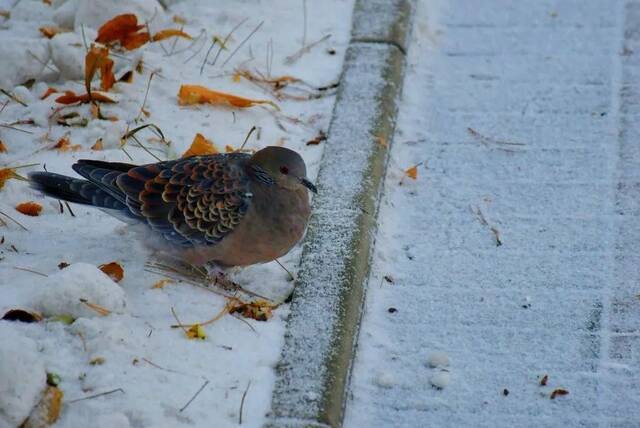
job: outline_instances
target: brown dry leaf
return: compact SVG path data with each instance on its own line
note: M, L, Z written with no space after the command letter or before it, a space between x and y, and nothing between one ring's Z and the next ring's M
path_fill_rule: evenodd
M232 146L228 145L225 145L225 151L226 153L230 153L235 152L235 150Z
M259 321L266 321L272 317L272 310L274 307L271 303L265 300L259 299L252 302L243 302L238 299L234 299L229 302L231 305L229 308L229 314L239 313L243 316L249 318Z
M116 101L103 94L99 92L92 91L91 96L86 93L81 95L77 95L72 91L65 91L64 95L58 97L55 101L58 103L68 105L78 103L89 103L93 98L93 101L97 101L105 103L115 103Z
M124 271L122 267L119 263L115 262L109 262L111 263L104 264L99 266L99 269L109 276L113 281L118 282L122 280L124 276Z
M417 165L415 165L405 170L405 175L413 179L414 180L416 180L418 175Z
M175 283L175 281L170 279L163 279L158 281L150 288L155 289L162 289L167 285L173 283Z
M104 357L102 357L98 356L91 359L89 362L90 365L102 365L106 361Z
M57 150L61 152L72 151L77 151L81 149L81 145L77 144L78 145L72 145L68 137L63 137L58 140L58 142L50 149L54 150L53 149Z
M174 15L172 18L173 22L177 24L184 25L186 25L187 22L186 19L178 15Z
M202 104L206 103L216 105L224 105L241 108L246 108L261 104L269 104L279 111L279 107L273 102L269 100L256 100L245 98L230 94L209 89L203 86L195 85L182 85L179 90L178 101L180 105L185 105Z
M205 340L206 338L206 333L203 326L199 324L195 324L185 331L186 336L190 339L198 339Z
M40 33L44 36L49 39L53 38L56 34L57 34L64 31L58 27L52 26L44 26L39 28Z
M120 82L129 83L129 84L133 82L133 76L134 74L132 70L130 70L126 72L116 81Z
M178 29L167 29L158 32L153 36L152 40L155 42L167 39L173 37L181 37L192 41L192 37L188 34Z
M96 142L91 148L91 150L95 150L98 151L103 150L103 143L102 138L99 138Z
M550 399L554 399L558 396L562 396L570 394L569 393L569 391L565 389L561 388L557 388L551 393L550 398Z
M181 157L184 158L192 156L207 155L220 153L219 152L214 143L208 140L201 134L197 133L190 147Z
M107 44L118 42L125 48L130 50L141 46L149 41L149 32L138 33L146 26L138 24L136 15L132 14L122 14L115 17L103 24L98 31L96 42Z
M108 57L109 53L109 49L92 45L85 57L85 85L88 94L91 94L91 90L90 86L94 76L97 71L100 70L101 80L101 90L106 91L110 89L115 82L115 78L113 71L114 62Z
M48 386L38 404L32 409L30 414L26 421L23 422L22 427L48 427L54 424L58 419L62 409L64 392L56 386Z
M320 130L317 136L315 137L311 140L306 142L306 146L313 145L318 145L323 141L327 140L327 135L323 132L325 131Z
M42 205L32 201L29 201L18 204L15 208L17 211L25 215L32 216L39 216L42 210Z
M20 309L11 309L5 313L1 319L7 321L16 321L28 323L38 322L43 319L42 315L37 312Z
M16 179L26 181L28 180L15 172L15 168L6 168L0 169L0 188L1 190L4 186L7 180L12 179Z
M50 87L49 87L46 92L42 95L40 99L43 100L45 99L52 94L55 93L60 92L54 88Z
M0 140L0 153L7 153L8 151L6 145L2 142L4 141Z
M548 374L545 374L541 379L539 383L540 386L546 386L548 382Z

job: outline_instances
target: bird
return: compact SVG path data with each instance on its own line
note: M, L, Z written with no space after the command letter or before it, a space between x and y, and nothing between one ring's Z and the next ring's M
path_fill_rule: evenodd
M221 268L239 267L270 262L288 253L303 237L311 214L309 191L317 194L317 188L306 176L306 165L299 153L283 147L268 146L252 154L237 152L195 156L143 165L83 159L76 162L71 168L83 178L76 178L49 172L31 172L29 178L31 187L51 197L75 203L97 207L128 223L140 224L152 234L155 248L194 266L217 266Z

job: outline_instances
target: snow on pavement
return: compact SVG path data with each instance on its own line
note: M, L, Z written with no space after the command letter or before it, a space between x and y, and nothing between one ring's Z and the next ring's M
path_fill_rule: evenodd
M636 427L640 422L640 338L637 330L640 323L640 234L640 163L637 78L640 70L640 1L610 1L546 0L537 2L424 0L418 2L402 100L380 214L376 246L347 407L345 426L554 427ZM402 170L420 162L417 181L402 176ZM566 395L551 396L556 389L568 391Z
M353 1L339 0L307 5L307 26L304 34L302 2L288 0L227 2L170 1L166 11L154 0L119 1L70 0L53 2L0 0L0 86L25 103L26 107L0 94L0 124L15 124L29 134L0 126L0 139L8 151L0 154L0 167L39 163L37 167L17 171L21 174L46 167L48 171L74 175L71 166L79 158L140 163L154 162L154 158L130 141L125 148L132 161L120 147L120 138L127 130L146 123L158 124L171 146L166 150L148 129L138 135L145 146L162 159L178 156L188 148L196 133L201 133L223 151L226 145L238 148L252 126L258 127L245 148L252 149L281 144L303 153L311 178L316 176L324 145L305 145L329 126L334 99L332 86L339 78L349 37ZM47 315L77 316L73 325L50 321L31 324L0 321L0 356L22 351L22 358L0 358L0 427L11 426L24 419L44 388L44 370L60 375L66 403L56 427L111 426L128 427L235 426L239 422L241 397L251 382L243 406L243 425L260 426L269 410L274 379L274 367L281 353L287 305L277 309L268 323L225 316L206 328L206 340L188 340L182 330L169 327L175 323L171 307L184 323L204 321L219 313L227 302L221 296L184 284L169 283L162 288L151 288L162 277L145 271L145 263L152 255L126 226L97 209L71 204L74 216L54 199L44 198L21 181L9 180L0 191L0 209L29 229L25 230L3 216L0 228L0 315L13 308L40 310ZM135 51L113 54L117 78L142 61L142 73L134 73L133 83L117 83L109 93L119 103L102 107L103 115L117 118L113 121L94 119L88 105L68 107L54 115L56 93L41 101L47 87L84 93L84 43L95 39L97 27L118 13L135 12L142 21L147 20L152 33L182 25L196 40L173 39L145 45ZM277 115L269 106L241 110L209 106L180 107L176 101L180 84L199 84L246 97L275 100L283 112ZM275 263L243 269L234 279L252 291L280 300L292 287L285 273ZM238 68L273 76L293 76L308 82L292 94L303 97L319 87L327 87L311 101L280 100L247 80L231 78ZM222 39L239 23L238 27L214 65L202 65L215 35ZM124 266L124 279L116 285L94 267L114 260ZM15 205L31 199L43 205L42 215L30 218L15 211ZM44 26L60 26L67 31L49 41L37 30ZM301 248L296 248L280 261L292 271L297 264ZM106 317L78 302L80 298L114 311ZM288 60L303 44L320 42L298 58ZM68 137L71 150L51 149L62 137ZM54 119L69 112L72 126L60 126ZM145 108L150 117L140 112L152 71L153 75ZM72 401L109 391L113 393L82 401ZM185 406L205 382L209 381L194 401ZM212 63L218 50L216 45L207 58ZM21 84L30 79L36 79L30 89ZM60 272L60 262L72 264ZM100 141L103 150L91 150ZM241 44L263 22L254 35Z

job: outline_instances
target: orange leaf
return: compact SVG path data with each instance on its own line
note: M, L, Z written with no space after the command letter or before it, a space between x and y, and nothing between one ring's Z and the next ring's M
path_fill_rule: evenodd
M0 142L0 153L7 153L8 151L5 145L2 141L1 139Z
M11 179L15 179L27 181L27 179L21 176L15 172L15 168L2 168L4 169L0 169L0 188L1 190L4 186L7 180Z
M155 42L163 40L172 37L181 37L187 39L192 40L191 36L181 30L177 29L167 29L159 32L154 35L152 39Z
M108 56L109 52L108 48L97 47L92 45L85 57L85 86L87 90L87 93L91 93L90 85L96 72L100 69L101 79L101 89L106 91L112 87L115 82L115 77L113 73L113 68L114 62Z
M60 92L54 88L50 87L49 87L45 93L41 96L41 99L45 99L52 94L55 93Z
M150 37L148 32L143 32L141 33L134 33L130 34L122 40L122 46L126 49L131 50L136 49L150 41Z
M100 265L99 269L109 276L113 281L118 282L122 280L124 276L124 271L121 265L116 262L111 262L111 263Z
M418 172L417 167L417 165L415 165L405 170L405 174L409 177L415 180L417 179Z
M232 146L228 145L225 145L225 151L226 153L230 153L235 152L235 150Z
M41 205L33 201L29 201L18 204L15 208L17 211L25 215L32 216L37 216L41 213L42 209Z
M126 72L117 80L118 82L131 83L133 82L133 75L134 75L132 70L130 70Z
M103 43L109 43L117 41L123 42L131 33L134 33L145 27L142 25L138 25L136 15L132 14L121 14L113 18L105 23L99 28L96 42Z
M178 15L174 15L172 19L174 23L175 23L182 25L186 25L187 22L186 19Z
M279 110L279 108L274 102L267 100L256 100L245 98L222 92L211 90L205 87L197 85L182 85L179 90L178 101L180 105L189 105L207 103L217 105L225 105L242 108L247 108L259 104L268 104Z
M91 150L97 150L95 151L103 150L103 145L102 138L99 138L96 142L91 148Z
M216 154L220 152L218 150L212 142L208 140L201 134L197 133L190 147L181 157L184 158L192 156L205 155Z
M87 103L91 101L91 97L86 93L81 95L77 95L71 91L65 91L64 95L56 98L56 102L62 104L68 105L78 103ZM92 97L94 101L98 101L106 103L115 103L116 101L103 94L99 92L92 92Z
M160 289L164 288L167 284L173 283L176 281L169 279L162 279L158 281L152 286L152 289Z
M72 145L68 137L63 137L58 140L58 142L50 149L54 149L62 152L71 151L76 151L81 149L81 145Z
M53 38L54 36L62 31L60 28L52 26L44 26L39 28L40 33L44 36L49 39Z
M272 317L272 313L273 305L267 301L259 299L255 301L246 303L236 299L237 300L229 309L229 314L238 313L245 317L254 319L258 321L266 321Z

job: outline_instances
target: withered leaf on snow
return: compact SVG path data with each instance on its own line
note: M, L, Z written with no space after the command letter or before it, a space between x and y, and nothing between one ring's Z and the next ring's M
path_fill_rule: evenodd
M213 143L205 138L201 133L197 133L191 145L187 151L183 153L182 158L193 156L206 155L219 153L219 151Z
M272 317L272 310L274 307L271 303L265 300L259 299L252 302L243 302L238 299L234 299L230 301L229 314L239 313L243 316L249 318L259 321L266 321Z
M40 99L45 99L52 94L55 93L60 92L54 88L50 87L48 87L48 88L44 94L42 95Z
M570 394L569 393L569 391L565 389L561 388L557 388L551 393L550 398L550 399L554 399L558 396L562 396Z
M7 180L11 179L15 179L25 181L27 181L27 179L21 176L14 171L18 168L12 168L6 167L8 168L4 168L0 169L0 188L1 190L4 186Z
M42 210L42 205L32 201L29 201L18 204L15 208L17 211L25 215L32 216L39 216Z
M176 281L169 279L162 279L158 281L150 288L155 289L162 289L167 285L171 283L173 283Z
M416 165L409 168L404 171L406 175L407 176L414 180L416 180L418 175L417 165Z
M57 150L61 152L72 151L76 151L81 149L81 145L77 144L78 145L72 145L68 137L63 137L58 140L58 142L52 147L50 148L53 150Z
M109 49L92 45L85 57L85 86L88 94L92 94L90 86L94 76L98 70L100 70L101 80L101 90L106 91L110 89L115 82L115 77L113 73L113 68L114 64L113 60L109 58Z
M206 333L203 326L200 324L195 324L185 331L186 336L191 339L196 339L205 340L206 338Z
M168 29L157 32L151 39L155 42L167 39L173 37L179 37L187 39L192 40L192 37L188 34L178 29Z
M43 319L42 315L36 312L20 309L11 309L5 313L1 319L7 321L16 321L28 323L38 322Z
M0 153L7 153L8 151L6 145L2 142L4 141L0 140Z
M107 44L118 42L126 49L130 50L138 48L150 40L149 33L145 31L140 33L139 31L145 28L145 25L139 25L135 14L121 14L113 18L105 23L99 28L96 42Z
M59 97L54 100L58 103L67 105L79 103L87 103L91 101L97 101L105 103L115 103L116 101L103 94L99 92L93 91L91 92L91 96L87 93L81 95L77 95L72 91L65 91L64 95Z
M179 90L178 101L180 105L207 104L232 106L230 107L246 108L261 104L268 104L279 110L279 107L273 102L269 100L258 100L250 99L222 92L209 89L203 86L195 85L182 85Z
M104 264L99 266L99 269L109 276L113 281L118 282L122 280L124 276L124 270L120 264L116 262L109 262L111 263Z
M53 26L44 26L39 28L40 33L44 36L49 39L53 38L55 35L64 31L61 28Z

